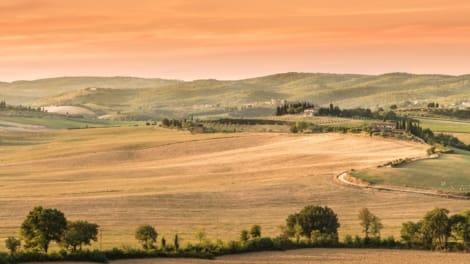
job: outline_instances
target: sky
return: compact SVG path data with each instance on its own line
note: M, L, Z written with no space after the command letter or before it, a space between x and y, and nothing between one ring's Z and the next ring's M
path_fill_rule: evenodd
M389 72L436 73L457 75L470 73L470 1L465 0L222 0L18 0L0 0L0 81L45 78L59 76L126 76L155 77L187 80L208 78L227 79L237 79L283 72L322 72L378 74Z

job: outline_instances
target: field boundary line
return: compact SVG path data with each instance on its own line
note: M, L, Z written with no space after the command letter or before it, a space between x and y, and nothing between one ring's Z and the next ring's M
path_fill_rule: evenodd
M451 199L470 200L470 197L463 195L448 193L436 190L430 190L417 188L386 185L372 184L358 179L351 175L348 171L344 171L334 177L334 182L341 185L347 186L364 189L373 189L377 190L397 192L418 194L425 195L442 197Z

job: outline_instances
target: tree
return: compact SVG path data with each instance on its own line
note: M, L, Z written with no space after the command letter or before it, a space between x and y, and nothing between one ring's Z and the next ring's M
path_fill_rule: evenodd
M250 238L249 233L247 230L242 230L240 234L240 241L243 241L241 242L246 243L249 239Z
M135 233L135 237L141 244L143 248L147 250L150 249L155 248L154 244L157 240L158 234L154 227L153 227L149 225L142 225L137 228Z
M77 220L79 221L70 222L67 224L67 228L64 234L62 241L65 247L71 250L71 252L76 252L77 250L81 251L83 245L90 245L92 241L97 241L98 230L99 226L96 224L85 221Z
M469 249L468 248L468 245L470 241L470 211L465 211L465 212L451 216L449 220L451 227L451 231L453 236L457 239L461 240L465 250Z
M296 243L299 244L301 235L302 235L302 231L303 231L302 227L299 223L298 220L294 226L294 236L296 240Z
M5 241L5 245L8 250L9 250L11 255L15 254L17 250L20 247L21 243L22 242L14 237L8 237Z
M198 243L202 243L205 240L207 235L204 229L202 228L198 228L200 229L197 229L195 233L195 238L200 242Z
M162 236L161 243L161 248L164 249L166 248L166 239L163 237Z
M421 233L422 227L422 222L418 222L416 223L409 221L407 222L402 224L402 227L400 232L402 240L409 246L407 247L414 247L418 245L424 244L422 232Z
M66 229L67 223L66 219L63 213L59 210L40 207L35 207L28 215L21 226L21 234L25 241L25 248L31 248L40 249L47 253L51 241L60 242Z
M298 213L293 214L288 216L286 223L290 236L295 235L294 228L297 223L302 227L301 235L310 239L312 231L316 230L320 232L320 234L329 234L333 235L337 237L337 230L340 225L337 216L332 209L328 207L324 207L311 205L304 208Z
M262 237L261 236L261 227L258 225L253 225L250 230L250 234L252 238Z
M179 239L178 234L175 234L174 241L174 246L176 251L180 250L179 249Z
M369 237L370 234L374 237L380 237L380 230L384 227L382 226L380 218L379 218L370 212L367 208L364 208L359 211L359 213L358 217L360 221L360 225L362 226L366 241Z
M162 125L165 127L169 127L170 126L170 122L169 119L165 118L162 120Z
M449 211L446 209L441 208L437 208L431 211L430 211L425 215L423 223L423 230L424 234L429 236L431 238L432 244L435 249L445 249L447 246L448 239L451 233L448 215Z

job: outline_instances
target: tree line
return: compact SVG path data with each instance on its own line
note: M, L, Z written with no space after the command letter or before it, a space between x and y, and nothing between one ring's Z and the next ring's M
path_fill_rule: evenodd
M36 112L47 112L44 108L38 107L37 108L29 106L17 105L18 106L12 105L8 105L5 100L1 100L3 101L0 101L0 111L11 110L23 111Z
M290 114L295 114L302 113L307 109L314 109L314 104L309 102L295 102L293 103L286 103L282 105L276 107L276 115L279 116Z
M134 231L135 238L142 248L114 248L110 250L91 250L83 248L96 241L99 230L99 225L82 220L74 221L67 221L64 214L59 210L51 208L35 207L27 216L20 228L21 240L12 236L5 240L5 245L11 252L7 255L0 252L0 263L15 263L33 261L72 260L103 262L114 259L156 257L185 257L208 258L228 254L267 250L283 250L300 248L323 247L372 248L406 248L439 250L468 251L470 242L470 211L466 211L459 214L449 215L449 210L442 208L436 208L426 213L422 219L416 222L406 222L402 224L400 240L393 237L381 238L381 231L384 227L380 218L366 208L362 208L358 213L358 219L363 235L353 237L347 234L341 242L337 234L340 224L337 214L328 206L308 205L298 212L288 215L279 235L274 238L263 236L261 226L255 225L248 229L242 229L238 240L225 241L219 240L213 241L208 238L205 229L197 229L194 235L194 242L182 246L180 238L177 233L169 241L164 237L160 238L156 228L150 225L141 225ZM61 247L61 251L49 253L49 246L52 241ZM20 249L23 241L24 251Z

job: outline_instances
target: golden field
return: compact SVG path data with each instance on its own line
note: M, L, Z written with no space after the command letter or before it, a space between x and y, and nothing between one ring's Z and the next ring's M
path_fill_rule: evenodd
M418 263L435 264L463 264L468 263L470 258L468 254L460 253L448 253L424 251L406 250L363 249L302 249L282 252L264 252L222 256L213 260L187 259L167 259L163 258L155 259L139 259L112 261L113 264L128 264L132 263L139 264L201 264L205 263L220 264L268 264L272 263L281 264L288 264L292 263L305 264L319 264L323 263L336 264L341 264L345 263L352 264L414 264ZM83 262L64 262L56 264L87 264Z
M397 158L426 156L427 145L404 141L359 135L333 134L298 135L269 133L198 134L153 127L121 127L20 133L10 134L2 131L1 137L10 137L11 142L30 142L26 144L0 145L0 240L17 233L22 221L32 207L39 205L58 208L71 220L84 219L100 224L103 239L93 247L137 246L132 234L139 224L150 224L156 227L160 235L171 241L175 233L179 233L185 243L191 241L196 228L204 228L211 239L238 239L239 231L254 224L262 225L264 235L277 235L287 216L309 204L328 205L336 211L341 223L340 236L361 234L357 213L360 208L367 207L384 220L383 236L394 235L398 238L401 222L420 219L425 212L437 206L449 208L454 213L468 208L468 201L455 200L410 194L358 189L334 184L333 177L345 170L369 168Z

